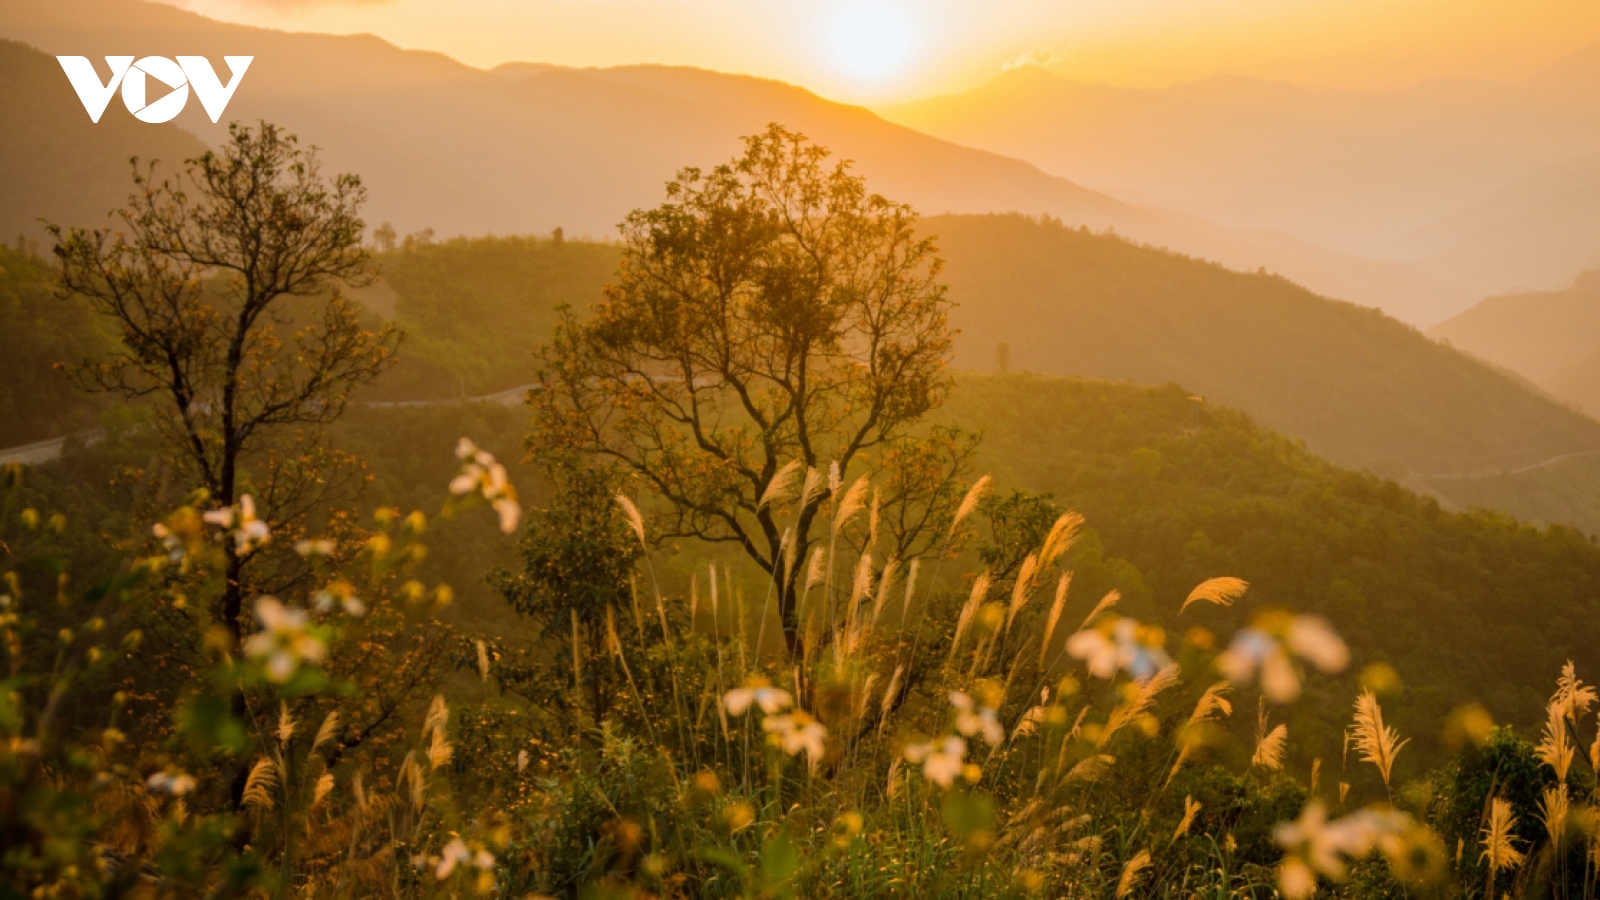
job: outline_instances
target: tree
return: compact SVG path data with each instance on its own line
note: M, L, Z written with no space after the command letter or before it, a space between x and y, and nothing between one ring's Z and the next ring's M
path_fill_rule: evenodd
M660 500L665 522L655 538L688 537L736 544L772 578L788 641L796 643L801 575L820 530L819 511L858 469L877 481L876 515L890 547L878 552L904 560L930 552L960 495L956 484L976 441L959 431L917 428L923 416L943 403L953 387L946 368L952 346L946 290L937 280L942 264L930 239L916 235L913 209L868 192L863 180L804 137L774 125L746 141L744 156L706 172L688 167L668 184L665 204L630 214L621 228L625 246L617 277L590 320L579 322L570 314L540 355L539 389L529 393L536 424L529 447L537 455L585 454L618 464Z
M631 622L643 628L630 586L642 545L618 514L613 497L618 484L614 472L569 458L547 468L546 479L555 489L550 504L533 511L520 547L524 566L518 574L500 568L490 573L489 582L517 613L538 625L540 645L514 654L497 668L509 687L539 705L572 713L570 696L577 696L594 724L602 721L625 689L611 663L611 637L633 636ZM629 640L630 651L639 645Z
M398 234L390 222L385 221L373 231L373 240L380 252L386 253L391 252L395 249Z
M223 148L187 161L179 175L157 180L156 165L133 162L134 191L115 231L52 228L63 293L85 298L121 331L122 347L77 368L81 385L132 400L151 400L183 474L204 488L215 508L232 508L249 492L262 522L291 539L294 526L354 481L352 461L325 448L319 430L342 413L354 389L372 381L392 363L399 336L391 327L375 333L363 326L358 306L340 294L340 286L363 286L372 282L359 211L367 193L356 175L323 179L316 154L271 124L252 129L235 123ZM243 635L242 604L248 594L271 587L249 577L260 559L225 541L228 569L215 614L236 651Z

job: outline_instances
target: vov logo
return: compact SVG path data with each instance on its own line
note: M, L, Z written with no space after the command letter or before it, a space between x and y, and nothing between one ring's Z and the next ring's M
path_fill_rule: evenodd
M89 58L81 56L57 56L59 61L93 122L97 124L120 85L124 105L139 120L148 123L165 123L176 117L185 108L192 86L213 124L218 121L252 61L254 56L223 56L230 70L230 82L223 85L209 61L203 56L178 56L175 61L166 57L148 56L137 60L132 56L104 56L111 74L110 81L102 82ZM160 87L152 88L152 80L168 91L152 100L152 95L161 93Z

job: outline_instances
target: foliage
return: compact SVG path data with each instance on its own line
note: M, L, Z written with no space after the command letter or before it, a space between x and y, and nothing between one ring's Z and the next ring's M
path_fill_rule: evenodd
M380 286L394 292L394 322L409 335L398 366L378 385L378 395L388 400L487 394L526 384L533 380L532 348L551 334L559 321L559 307L586 308L601 297L601 288L616 270L619 253L613 245L590 242L562 242L523 237L489 237L469 239L462 238L381 253L374 261L382 276Z
M55 365L62 361L75 361L104 354L114 347L115 333L79 298L57 297L54 269L44 260L26 251L0 245L0 446L8 447L60 436L90 425L98 405L85 397Z
M359 212L366 192L353 174L323 180L316 154L266 122L253 130L234 123L224 148L189 160L179 176L157 178L157 165L133 163L133 195L118 216L121 230L51 227L63 294L83 298L118 329L122 346L77 370L82 385L129 400L154 397L158 426L182 466L181 480L204 487L210 502L268 528L304 527L311 512L339 495L356 475L352 461L324 447L319 430L342 413L352 389L376 378L390 363L399 336L391 329L375 335L362 326L355 305L338 294L339 286L370 283ZM222 546L229 563L217 619L238 650L245 595L300 573L292 570L252 571L242 544Z
M803 561L811 559L820 500L864 508L868 499L841 490L858 469L881 473L882 494L872 500L874 523L883 522L893 558L910 559L933 547L953 506L956 482L970 454L970 440L951 429L916 434L917 421L943 403L952 386L944 365L952 348L934 244L915 233L911 208L870 193L846 163L828 163L828 151L775 124L746 140L744 156L705 173L689 167L668 184L665 204L631 214L623 225L624 249L617 279L587 322L569 316L542 352L537 388L528 395L537 419L529 447L537 455L584 454L627 471L670 511L664 534L734 544L773 578L784 634L795 640ZM795 508L787 526L778 520L792 502Z

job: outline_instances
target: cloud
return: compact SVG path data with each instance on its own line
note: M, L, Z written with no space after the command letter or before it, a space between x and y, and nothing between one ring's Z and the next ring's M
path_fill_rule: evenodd
M1065 61L1065 54L1058 51L1042 48L1033 48L1004 63L1001 68L1002 72L1025 67L1033 66L1046 68Z

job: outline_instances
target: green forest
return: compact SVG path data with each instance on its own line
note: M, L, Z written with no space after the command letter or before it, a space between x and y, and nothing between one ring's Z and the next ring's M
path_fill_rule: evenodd
M1600 546L1581 529L1447 507L1394 481L1431 465L1470 473L1576 448L1600 426L1376 313L1318 298L1273 275L1251 275L1027 216L927 218L884 196L805 137L773 124L723 167L684 170L608 244L541 236L375 242L360 178L322 171L314 151L264 122L189 162L184 181L206 204L138 174L117 235L56 227L45 257L24 246L0 251L5 443L66 436L58 460L5 467L0 513L0 896L133 897L1587 897L1600 881L1600 749L1590 647L1600 646Z

